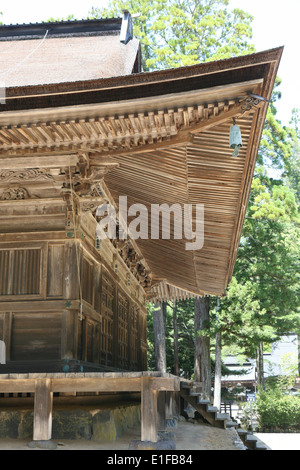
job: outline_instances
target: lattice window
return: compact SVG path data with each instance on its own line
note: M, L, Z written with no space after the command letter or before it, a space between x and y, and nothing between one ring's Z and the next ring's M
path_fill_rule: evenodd
M139 315L138 308L137 310L135 306L130 309L130 360L129 369L132 370L138 370L138 340L139 342L138 333L138 313Z
M105 273L103 273L102 278L102 288L101 295L102 309L101 307L102 325L100 338L101 340L101 351L100 360L101 364L108 365L112 365L113 339L113 312L114 290L114 284L112 279Z
M128 322L129 304L128 300L124 296L119 293L118 298L118 367L128 369Z
M111 278L107 275L103 273L102 280L102 288L101 297L102 305L111 310L113 310L114 290L114 284Z
M41 251L38 247L33 249L20 249L0 250L0 295L38 295L40 292L41 257Z

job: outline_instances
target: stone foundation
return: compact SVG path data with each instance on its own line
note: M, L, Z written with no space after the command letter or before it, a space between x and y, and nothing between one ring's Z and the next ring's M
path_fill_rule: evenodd
M52 439L84 439L104 442L107 441L114 441L123 434L126 430L131 428L140 423L140 405L135 404L122 405L107 409L90 408L74 409L58 409L53 411L52 434ZM4 410L0 410L0 439L8 438L13 439L27 439L32 440L33 432L33 410L11 410L7 408Z

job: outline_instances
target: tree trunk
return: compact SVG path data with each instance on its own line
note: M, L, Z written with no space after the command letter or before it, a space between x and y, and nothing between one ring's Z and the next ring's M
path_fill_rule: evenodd
M297 336L298 344L298 375L300 378L300 335Z
M215 371L214 392L214 406L218 408L219 412L221 408L221 334L219 331L216 335L215 354Z
M156 370L162 372L166 372L166 356L165 333L165 327L164 320L163 307L161 303L156 303L154 308L153 315L154 344L155 348L155 358Z
M257 347L257 355L256 359L257 373L257 386L262 388L263 390L264 388L264 370L263 351L263 344L261 341Z
M173 303L173 320L174 340L174 375L178 376L179 374L179 367L178 348L178 334L177 315L177 305L175 300Z
M194 316L195 338L195 351L194 374L194 380L197 382L202 382L202 391L204 399L211 399L211 372L210 349L210 340L209 336L200 336L198 332L209 326L209 297L199 297L195 299Z

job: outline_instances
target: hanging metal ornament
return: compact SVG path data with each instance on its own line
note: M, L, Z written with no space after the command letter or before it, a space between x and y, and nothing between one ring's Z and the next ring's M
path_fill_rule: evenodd
M232 156L236 158L239 154L240 149L242 146L242 140L240 127L236 124L235 119L233 119L233 124L230 129L230 147L234 149Z

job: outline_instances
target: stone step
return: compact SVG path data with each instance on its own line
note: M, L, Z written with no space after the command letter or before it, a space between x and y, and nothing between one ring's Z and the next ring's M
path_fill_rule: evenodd
M247 445L249 444L251 448L255 448L256 446L257 440L253 435L249 434L248 433L245 439L246 446Z
M208 412L213 412L218 413L218 408L213 406L209 406L208 404L207 409Z
M226 428L235 428L238 426L238 422L237 424L236 422L231 420L227 420L225 424L226 426Z
M257 441L255 450L267 450L267 447L263 444L258 442Z
M205 405L210 405L210 400L205 400L200 397L198 399L198 405L203 405L207 406Z
M219 411L216 415L216 419L221 420L228 420L230 417L228 413L219 413Z
M248 433L248 431L244 429L238 427L237 432L240 438L247 448L251 450L268 450L264 443L254 436Z
M212 406L210 400L201 398L202 394L198 385L197 387L193 384L189 384L186 382L181 382L182 397L189 402L190 397L190 403L195 410L214 426L219 427L226 428L226 422L228 422L228 427L232 427L236 425L231 422L229 414L225 413L220 413L217 407ZM183 411L188 415L188 408Z

